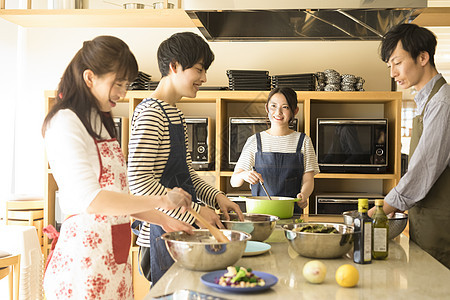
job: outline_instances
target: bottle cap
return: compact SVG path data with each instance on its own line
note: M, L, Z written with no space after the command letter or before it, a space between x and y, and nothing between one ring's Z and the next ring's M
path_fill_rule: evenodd
M359 198L358 201L358 211L361 212L367 212L368 210L368 199L364 198Z
M384 200L382 199L376 199L375 201L375 205L378 206L383 206L384 202Z

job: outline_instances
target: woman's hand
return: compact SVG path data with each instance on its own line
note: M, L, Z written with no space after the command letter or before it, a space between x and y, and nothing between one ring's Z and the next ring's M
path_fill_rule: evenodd
M296 197L297 198L301 200L297 201L298 206L302 209L306 208L308 204L307 197L304 196L303 193L298 193Z
M245 171L241 173L242 179L247 182L251 184L256 184L260 182L264 182L260 173L259 173L254 170L250 170L252 171Z
M174 188L168 191L167 194L162 196L162 205L160 205L160 208L167 210L171 210L176 208L181 207L181 213L183 213L191 207L191 203L192 199L191 195L182 189L177 187Z
M171 217L165 214L162 215L165 215L161 217L161 226L166 232L183 231L189 234L193 234L193 227L187 223L181 221Z
M199 214L210 224L219 228L225 228L223 224L221 222L219 217L215 212L215 211L210 208L205 206L201 206ZM200 228L204 228L204 227L197 219L195 222Z
M225 219L228 220L230 219L228 213L228 212L233 211L238 215L240 221L244 221L244 217L242 212L238 204L232 201L227 197L223 194L219 194L216 196L216 200L219 206L221 211L224 215Z

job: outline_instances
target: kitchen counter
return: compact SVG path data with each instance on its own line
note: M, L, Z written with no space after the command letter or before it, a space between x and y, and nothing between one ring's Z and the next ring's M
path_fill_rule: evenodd
M402 234L389 242L389 255L386 261L373 260L372 264L362 265L354 264L350 253L338 259L319 259L327 266L327 272L325 280L322 284L310 284L303 278L302 271L304 264L313 259L300 256L289 246L281 228L280 223L291 222L288 220L281 220L274 231L267 241L272 247L270 251L262 255L245 257L241 258L235 265L252 268L253 270L270 273L278 277L278 283L269 289L260 293L243 294L235 293L225 293L208 287L201 283L200 277L207 272L192 271L182 268L176 262L150 291L144 299L148 300L163 295L169 294L178 290L187 289L214 296L232 299L293 299L356 299L446 299L450 293L450 270L445 267ZM338 267L348 263L354 265L358 269L360 277L358 284L352 288L342 288L335 282L335 273ZM329 222L339 220L342 224L342 220L330 218L318 220L310 216L309 220Z

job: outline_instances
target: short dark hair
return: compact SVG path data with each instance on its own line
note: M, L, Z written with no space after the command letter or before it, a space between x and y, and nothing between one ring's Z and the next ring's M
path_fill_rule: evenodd
M297 95L295 91L291 88L287 87L277 87L270 91L266 104L267 105L268 104L270 100L275 94L280 93L286 98L288 105L292 113L292 116L290 120L291 122L294 118L295 111L297 108Z
M173 35L161 43L157 52L158 64L162 77L168 76L169 72L170 64L176 62L180 63L183 69L183 70L191 68L197 63L201 61L203 67L206 71L214 60L214 55L207 42L197 34L190 32L181 32Z
M380 48L380 54L381 58L384 62L388 62L399 41L401 41L403 49L409 53L415 61L422 51L428 52L430 64L435 68L434 56L437 43L435 35L429 30L423 27L421 27L415 24L399 24L390 29L384 36Z

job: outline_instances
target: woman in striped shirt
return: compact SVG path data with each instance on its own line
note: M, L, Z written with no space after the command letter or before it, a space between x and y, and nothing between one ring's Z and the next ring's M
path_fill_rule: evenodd
M264 182L269 195L276 196L294 197L300 199L294 211L299 214L307 205L307 200L314 188L314 177L319 171L317 160L310 138L303 133L297 132L289 128L290 123L298 112L296 92L289 88L276 88L270 92L265 108L271 124L270 129L256 134L248 138L231 178L231 186L240 187L245 182L251 183L252 196L266 196L258 182Z
M230 200L221 192L212 187L199 177L192 167L191 158L188 151L188 141L186 124L183 113L176 107L176 103L184 97L195 98L200 86L206 81L206 72L215 57L208 44L199 36L190 32L185 32L172 35L159 46L157 56L162 78L150 98L144 99L135 109L132 120L129 147L129 154L128 175L131 192L136 195L164 195L171 189L179 186L192 195L192 209L196 211L211 223L220 228L224 227L214 209L220 209L226 218L229 218L228 211L235 211L243 221L242 213L238 205ZM163 241L157 238L165 232L159 225L144 223L140 230L137 243L141 248L141 265L147 279L154 285L173 263ZM179 209L172 210L161 210L168 215L192 225L196 221L192 215Z

